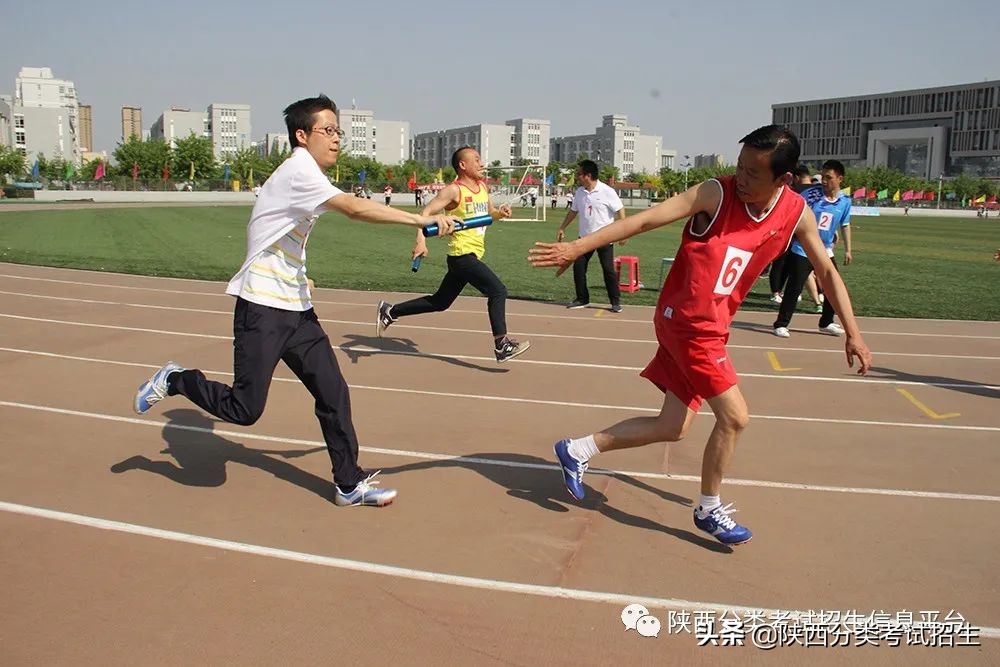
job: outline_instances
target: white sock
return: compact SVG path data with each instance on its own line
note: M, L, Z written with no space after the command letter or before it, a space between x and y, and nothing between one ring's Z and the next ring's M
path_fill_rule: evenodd
M703 516L717 507L721 506L721 501L720 496L712 496L700 495L699 513Z
M568 448L568 452L573 458L582 463L588 462L592 457L596 456L599 452L595 441L593 435L589 435L579 439L571 439Z

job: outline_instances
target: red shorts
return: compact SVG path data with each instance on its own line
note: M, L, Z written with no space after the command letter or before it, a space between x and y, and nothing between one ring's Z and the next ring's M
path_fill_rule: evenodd
M738 376L726 350L726 339L717 337L689 338L661 336L657 353L640 375L648 379L662 391L673 393L691 409L697 411L704 399L716 397L738 383Z

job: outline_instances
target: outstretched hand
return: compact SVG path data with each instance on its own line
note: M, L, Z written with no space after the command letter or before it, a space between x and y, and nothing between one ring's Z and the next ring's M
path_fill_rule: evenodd
M557 267L556 277L561 275L574 261L578 256L571 243L560 242L554 243L536 242L535 247L530 249L528 259L534 268Z
M863 340L859 337L855 339L849 336L846 341L845 346L845 350L849 367L853 368L855 358L859 361L859 366L857 372L858 375L867 375L872 365L872 356L869 349Z

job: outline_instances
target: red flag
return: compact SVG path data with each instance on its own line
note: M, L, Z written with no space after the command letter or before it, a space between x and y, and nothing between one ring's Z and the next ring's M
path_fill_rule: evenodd
M105 168L103 162L99 162L95 170L94 180L100 180L104 177L105 173Z
M929 191L925 193L925 195L924 199L928 201L933 201L936 199L936 195L934 191Z
M407 182L407 185L408 189L413 190L415 189L416 183L415 173L414 171L412 175L410 178Z
M132 170L132 177L134 181L138 179L139 169L137 163L134 162Z
M163 179L165 180L169 179L170 174L169 172L169 168L167 163L164 164L162 175L163 173Z

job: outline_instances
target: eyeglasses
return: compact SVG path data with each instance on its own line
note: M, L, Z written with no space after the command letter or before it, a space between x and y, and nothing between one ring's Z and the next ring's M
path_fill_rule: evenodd
M345 135L345 131L341 128L332 126L324 126L326 127L311 128L309 132L321 132L332 138L335 135L343 139Z

